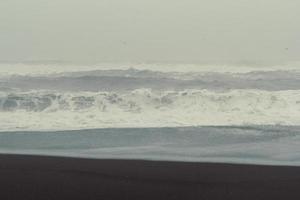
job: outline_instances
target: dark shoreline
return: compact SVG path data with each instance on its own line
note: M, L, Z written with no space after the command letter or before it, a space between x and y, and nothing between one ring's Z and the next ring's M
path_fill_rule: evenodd
M72 199L70 200L82 199L86 200L93 199L185 199L258 199L300 199L300 167L251 165L211 163L173 162L156 161L128 160L90 159L43 156L13 155L8 155L2 154L0 157L0 200L13 200L17 199L28 200L35 199L39 200L56 199Z

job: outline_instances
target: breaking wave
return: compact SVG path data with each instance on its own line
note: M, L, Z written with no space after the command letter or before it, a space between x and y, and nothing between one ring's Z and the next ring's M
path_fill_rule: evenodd
M71 129L94 128L119 127L155 127L178 126L225 125L258 125L263 124L300 125L300 90L273 91L253 90L233 90L220 92L207 90L157 91L149 89L139 89L137 90L122 92L64 92L42 91L18 92L4 92L0 93L0 124L1 130L30 129Z
M25 130L55 130L101 128L142 127L214 126L249 125L300 125L300 70L297 64L287 68L282 66L265 68L256 67L226 66L170 65L148 65L104 66L71 66L48 65L50 66L0 64L0 131Z

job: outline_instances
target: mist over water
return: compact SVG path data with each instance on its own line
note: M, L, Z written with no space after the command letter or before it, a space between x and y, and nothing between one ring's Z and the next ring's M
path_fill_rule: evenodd
M175 0L124 0L87 0L83 1L63 0L42 1L36 0L19 1L15 0L5 0L1 2L0 13L0 60L17 62L28 61L45 61L49 60L79 62L158 62L173 63L180 62L192 64L202 62L224 64L228 62L241 62L252 63L259 62L277 64L284 62L299 61L300 43L299 9L300 2L295 0L254 0L250 1L240 0L187 0L183 1Z

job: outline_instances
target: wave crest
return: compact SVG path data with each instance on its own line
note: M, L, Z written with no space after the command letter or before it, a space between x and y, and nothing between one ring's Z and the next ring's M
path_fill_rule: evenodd
M233 90L224 92L220 92L205 90L196 90L168 91L160 92L149 89L139 89L134 91L118 93L116 92L83 92L65 93L41 91L0 93L0 124L3 129L13 129L17 128L26 129L65 129L90 128L113 127L151 127L174 126L222 125L266 124L300 125L300 91L296 90L274 92L258 90Z

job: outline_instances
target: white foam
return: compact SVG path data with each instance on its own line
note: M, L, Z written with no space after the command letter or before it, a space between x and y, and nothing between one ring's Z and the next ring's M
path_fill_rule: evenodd
M34 91L25 93L1 93L1 105L3 110L0 113L0 130L56 130L119 127L164 127L217 125L279 125L300 125L300 90L274 91L250 90L233 90L225 92L218 92L206 90L192 90L155 92L149 89L142 89L124 93L102 92L83 92L67 93ZM5 107L4 103L8 98L15 103ZM43 105L43 100L49 103ZM31 105L25 108L24 105Z

